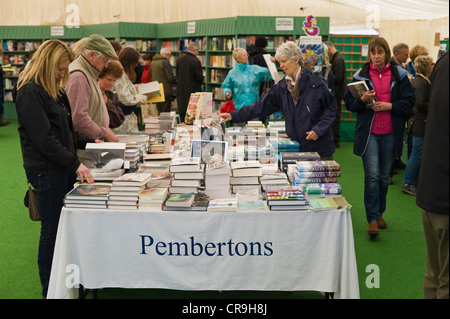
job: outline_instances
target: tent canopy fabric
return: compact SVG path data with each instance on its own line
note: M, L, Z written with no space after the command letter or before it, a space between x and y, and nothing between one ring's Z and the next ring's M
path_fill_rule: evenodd
M276 4L271 0L228 0L225 5L222 0L197 0L193 1L177 0L100 0L96 1L84 0L25 0L5 1L1 0L0 5L0 25L64 25L68 19L78 18L81 24L96 24L116 22L131 22L160 23L239 16L303 16L311 14L317 16L329 16L331 25L337 26L342 25L365 24L367 19L375 15L380 21L387 20L410 20L421 19L430 20L448 17L449 0L301 0L277 0Z

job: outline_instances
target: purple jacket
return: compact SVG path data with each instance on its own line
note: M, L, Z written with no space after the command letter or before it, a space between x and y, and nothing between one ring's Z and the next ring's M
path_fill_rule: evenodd
M300 96L295 106L290 93L287 88L286 80L284 78L270 90L269 94L258 100L252 104L230 113L232 117L233 122L238 123L245 122L251 119L265 117L277 111L281 110L284 116L287 135L293 140L297 141L300 145L300 152L317 152L321 156L331 156L334 152L333 134L331 129L331 125L336 117L337 104L335 98L329 91L325 81L321 74L313 74L306 68L298 82L300 86ZM306 140L306 132L311 130L315 131L319 137L316 141Z

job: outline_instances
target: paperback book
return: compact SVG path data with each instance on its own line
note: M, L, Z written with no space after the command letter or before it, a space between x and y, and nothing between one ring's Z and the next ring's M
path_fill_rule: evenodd
M364 94L365 92L369 91L369 89L365 81L361 80L362 81L357 81L348 83L347 86L349 90L353 97L357 99L361 98ZM370 103L366 103L366 108L371 108L375 100L374 101Z
M192 204L195 198L195 194L193 193L187 193L183 194L176 194L170 195L167 199L165 203L165 206L170 207L190 207Z
M338 183L309 183L305 185L305 194L312 195L335 195L342 194L342 188L340 184Z
M341 209L345 209L353 207L346 201L346 199L342 196L335 196L327 197L329 196L325 197L322 197L308 198L308 205L311 210L318 211L322 210Z
M222 199L210 199L207 210L210 211L237 211L237 199L235 198L224 198Z

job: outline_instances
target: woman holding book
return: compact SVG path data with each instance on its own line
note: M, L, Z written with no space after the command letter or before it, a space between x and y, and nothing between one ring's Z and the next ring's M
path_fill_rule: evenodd
M387 228L386 223L382 217L386 209L386 199L388 188L388 180L390 169L395 158L401 156L406 114L410 112L415 100L414 91L410 82L407 71L390 63L391 52L387 41L380 37L372 40L369 44L369 61L354 74L352 82L364 80L369 88L360 98L355 98L347 88L344 98L345 104L349 111L357 113L354 141L354 154L362 157L365 174L364 187L364 201L367 219L369 226L368 234L374 236L379 234L379 228Z
M20 74L18 83L13 92L13 96L16 106L19 133L25 172L28 180L37 192L41 224L38 258L39 275L41 280L43 298L47 292L58 224L65 194L71 190L76 180L76 174L80 175L81 181L94 182L91 173L78 159L76 149L92 141L80 136L75 132L71 117L71 110L68 99L63 89L68 81L69 75L68 68L73 56L66 44L56 39L45 41L34 54L29 63L28 67Z
M119 78L117 80L114 85L114 89L119 97L119 104L125 116L124 122L117 128L113 129L114 133L124 134L138 131L138 120L137 116L138 112L137 106L140 104L145 104L147 101L147 96L139 94L133 84L137 76L135 70L136 67L139 63L140 57L140 53L131 47L128 47L121 50L119 54L119 60L123 67L124 71L123 75Z
M317 152L323 160L330 160L334 151L333 135L331 125L335 119L337 106L334 96L330 92L322 75L316 75L303 66L302 53L299 47L293 41L288 41L277 49L275 57L279 62L285 74L284 78L271 88L269 93L252 104L230 113L223 113L218 116L227 121L232 121L236 123L244 122L252 119L265 117L281 110L285 119L286 133L291 139L298 142L300 152Z

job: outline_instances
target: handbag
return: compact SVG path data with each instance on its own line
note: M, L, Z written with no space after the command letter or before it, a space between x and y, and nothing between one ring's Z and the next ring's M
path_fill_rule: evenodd
M264 85L260 94L260 98L261 98L268 94L270 91L273 85L273 82L272 84L270 80L269 82L269 74L267 71L265 80Z
M26 192L24 199L24 206L28 208L30 219L33 221L40 221L40 217L38 201L36 190L32 188L31 183L28 182L28 189Z

